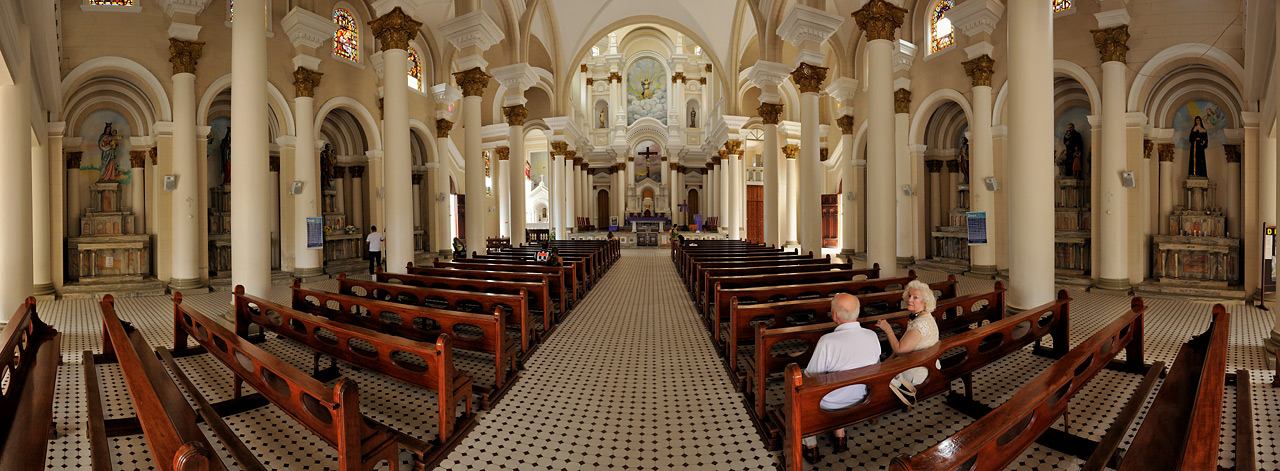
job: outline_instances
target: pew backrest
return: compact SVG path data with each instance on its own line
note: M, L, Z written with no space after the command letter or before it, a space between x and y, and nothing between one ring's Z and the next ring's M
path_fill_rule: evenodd
M0 390L0 471L44 469L48 445L47 436L48 427L52 424L54 390L60 356L61 334L38 317L34 298L29 297L17 307L15 314L0 334L0 378L7 378L7 387Z

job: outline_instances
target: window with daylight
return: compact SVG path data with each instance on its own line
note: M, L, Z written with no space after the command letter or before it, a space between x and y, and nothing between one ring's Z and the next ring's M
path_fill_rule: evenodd
M339 56L354 62L358 62L359 58L358 53L358 24L354 15L345 9L339 8L333 12L333 21L338 25L338 29L334 32L334 53Z
M421 60L418 54L414 48L410 46L407 51L408 57L408 69L407 78L409 87L422 92L422 69Z
M931 54L944 49L954 44L954 35L952 26L950 20L945 17L946 13L954 6L954 0L940 0L934 7L930 16L930 27L929 50Z
M1053 0L1053 10L1055 13L1067 10L1073 7L1073 0Z
M483 152L484 164L486 196L492 196L491 187L492 182L490 164L492 153L489 149Z

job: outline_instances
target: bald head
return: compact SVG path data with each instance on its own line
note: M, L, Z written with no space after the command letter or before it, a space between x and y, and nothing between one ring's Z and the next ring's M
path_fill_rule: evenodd
M857 321L860 311L860 302L857 297L846 293L837 294L832 300L831 305L831 312L833 320L839 323L844 323Z

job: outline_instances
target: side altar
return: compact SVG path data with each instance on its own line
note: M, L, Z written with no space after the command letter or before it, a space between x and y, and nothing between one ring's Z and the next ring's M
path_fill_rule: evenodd
M1186 284L1194 282L1199 286L1207 285L1221 288L1242 283L1241 240L1226 233L1226 217L1221 208L1215 204L1216 185L1203 176L1189 176L1184 184L1186 205L1175 207L1169 217L1170 235L1156 235L1153 239L1152 274L1162 284Z
M134 213L120 205L120 184L114 181L91 183L89 207L80 217L81 236L67 239L67 281L74 283L112 283L126 281L139 281L151 275L151 240L149 235L136 233Z

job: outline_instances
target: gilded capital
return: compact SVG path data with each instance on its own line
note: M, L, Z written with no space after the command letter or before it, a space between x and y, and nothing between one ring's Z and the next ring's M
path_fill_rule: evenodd
M621 83L622 81L621 75L617 72L611 72L609 76L609 80L612 82L616 82Z
M444 119L437 119L436 124L437 138L447 138L454 124L454 123L448 120Z
M990 88L994 69L994 61L989 55L985 54L963 63L966 74L971 78L973 87L985 86Z
M158 151L156 147L149 148L148 154L152 165L158 165Z
M885 39L891 41L895 39L895 30L902 25L907 10L896 6L884 0L871 0L859 10L855 11L852 15L859 29L866 32L868 41Z
M897 89L894 94L895 113L902 114L909 113L912 93L907 89Z
M944 161L940 160L926 160L925 162L927 169L929 173L940 173L944 163Z
M561 141L556 142L552 142L551 147L552 149L550 153L552 155L566 155L568 150L568 146L567 142Z
M1175 144L1171 143L1162 143L1158 145L1158 158L1160 162L1173 162L1175 151Z
M1225 151L1226 161L1229 163L1237 163L1237 164L1241 162L1241 145L1235 145L1229 144L1223 146Z
M727 140L724 145L726 153L732 155L741 155L742 144L742 140Z
M783 110L783 104L761 103L757 110L765 125L771 124L775 125L779 123L780 116Z
M319 86L323 74L303 67L298 67L293 74L296 97L313 97L315 88Z
M674 84L678 82L683 82L685 81L685 77L683 73L684 72L675 72L671 77L672 83Z
M494 151L499 161L505 161L509 160L510 150L508 146L498 146Z
M615 164L614 169L620 172L625 171L626 167L626 163L619 163Z
M800 149L799 145L789 144L782 147L782 151L787 159L796 159L798 155Z
M523 105L515 105L513 106L503 107L503 112L506 118L508 126L523 126L528 114L528 109Z
M347 167L342 167L334 166L333 169L335 179L343 179L346 175L346 171Z
M146 163L147 151L145 150L140 150L136 151L130 151L130 158L131 168L144 168Z
M1150 159L1154 148L1154 142L1148 139L1144 140L1144 159Z
M729 154L728 150L724 149L720 149L719 151L718 149L718 156L714 158L716 159L713 161L717 162L727 159Z
M1094 38L1095 45L1098 49L1103 63L1112 61L1125 62L1128 49L1127 42L1130 37L1128 30L1128 25L1122 25L1110 28L1090 30Z
M202 54L203 41L189 41L173 38L169 38L170 46L170 61L172 65L173 74L188 73L194 74L198 61Z
M824 147L819 149L819 157L821 162L824 162L828 160L829 156L829 149Z
M279 173L280 171L280 159L279 155L269 155L269 171Z
M948 160L944 161L949 172L953 174L960 172L960 161L956 160Z
M423 23L414 19L397 6L387 13L369 23L372 32L381 44L382 52L396 49L407 50L409 46L409 40L416 35Z
M363 178L363 174L366 168L362 166L353 166L348 168L352 178Z
M412 184L416 185L420 185L423 179L423 174L421 173L413 173L411 177Z
M845 115L837 118L836 123L840 127L842 134L853 134L853 130L854 120L853 116Z
M66 169L80 169L83 155L83 152L77 151L75 152L67 152L67 156Z
M791 74L792 79L802 93L816 93L820 92L827 73L827 68L815 66L807 63L802 62Z
M453 73L458 86L463 90L463 97L482 96L492 76L478 67L476 67L465 71Z
M565 159L568 160L572 160L576 159L576 150L566 150L565 153Z

